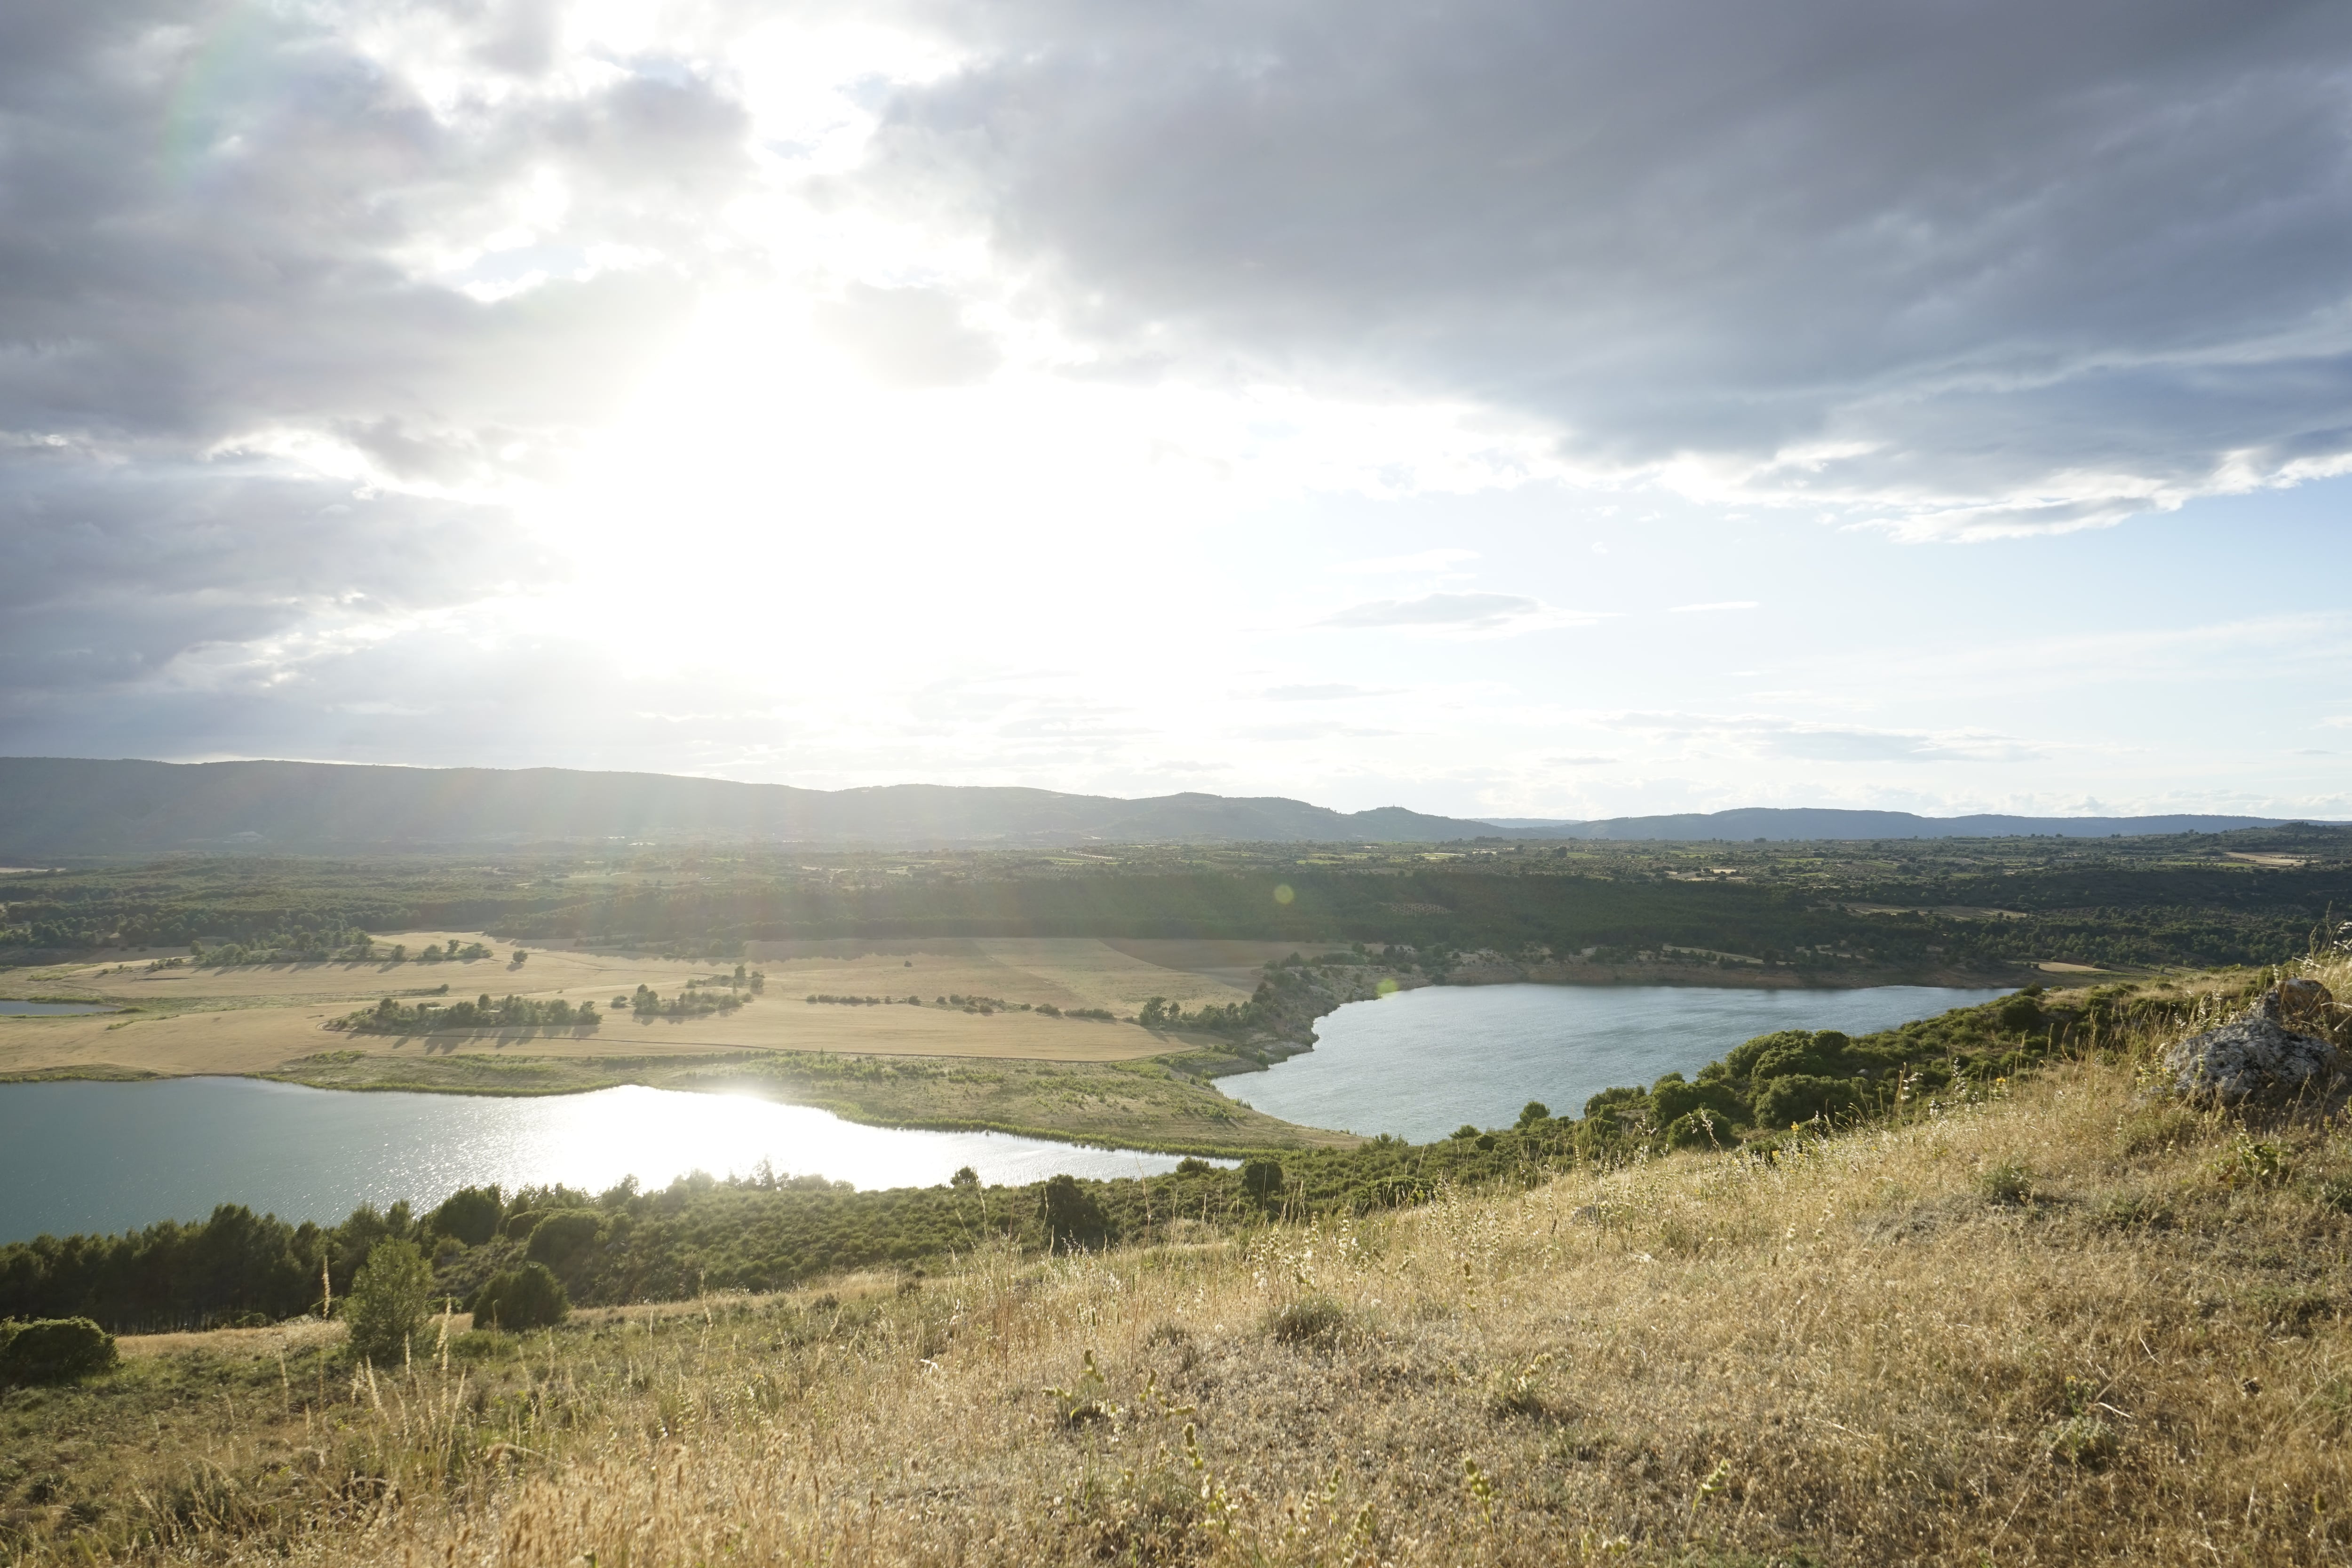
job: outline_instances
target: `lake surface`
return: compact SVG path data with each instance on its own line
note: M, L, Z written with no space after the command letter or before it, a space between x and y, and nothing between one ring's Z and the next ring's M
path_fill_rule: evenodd
M218 1203L236 1203L290 1220L340 1221L360 1204L409 1200L421 1213L463 1185L562 1184L594 1194L634 1175L649 1189L697 1169L719 1175L752 1173L763 1160L780 1175L815 1173L866 1188L939 1184L968 1163L989 1184L1025 1183L1060 1173L1104 1178L1167 1173L1175 1158L1086 1148L1000 1134L917 1131L858 1126L820 1110L746 1097L623 1087L584 1094L527 1099L331 1091L239 1079L205 1078L135 1082L53 1082L0 1085L0 1243L46 1233L112 1232L169 1219L201 1219Z
M1220 1089L1262 1111L1296 1122L1371 1134L1390 1132L1418 1143L1444 1136L1466 1121L1486 1128L1511 1125L1528 1100L1540 1100L1558 1115L1580 1115L1588 1097L1614 1085L1649 1085L1670 1070L1689 1074L1750 1037L1784 1028L1838 1029L1859 1035L2006 994L2006 990L1889 986L1842 990L1512 984L1424 987L1343 1006L1318 1022L1316 1048L1265 1070L1219 1079Z
M110 1010L105 1005L75 1003L53 1003L0 1000L0 1016L52 1016L98 1013Z

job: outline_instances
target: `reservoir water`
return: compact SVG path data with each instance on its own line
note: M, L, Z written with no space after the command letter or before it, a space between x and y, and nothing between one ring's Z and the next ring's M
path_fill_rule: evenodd
M0 1000L0 1016L56 1016L100 1013L110 1010L105 1005L77 1003L51 1003L26 1001Z
M1842 990L1509 984L1425 987L1343 1006L1318 1022L1316 1049L1256 1073L1223 1078L1218 1087L1255 1109L1291 1121L1372 1134L1387 1131L1418 1143L1444 1136L1465 1122L1486 1128L1510 1125L1528 1100L1541 1100L1557 1115L1578 1115L1589 1096L1618 1084L1647 1086L1670 1070L1689 1074L1751 1037L1786 1028L1836 1029L1858 1035L2004 995L2005 990L1889 986Z
M0 1243L47 1233L112 1232L169 1219L200 1219L218 1203L236 1203L290 1220L339 1221L362 1202L383 1206L404 1198L423 1211L463 1185L562 1184L594 1194L633 1175L650 1189L696 1169L716 1175L751 1174L764 1161L779 1175L815 1173L866 1188L940 1184L968 1163L989 1184L1025 1183L1060 1173L1107 1178L1171 1171L1175 1158L1087 1148L1000 1134L898 1131L850 1123L822 1110L746 1097L625 1087L576 1095L523 1099L329 1091L243 1079L201 1078L135 1082L50 1082L0 1085Z

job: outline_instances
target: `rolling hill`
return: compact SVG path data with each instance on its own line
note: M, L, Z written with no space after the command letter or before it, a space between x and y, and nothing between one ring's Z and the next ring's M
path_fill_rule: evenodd
M1439 842L1504 834L1530 839L1792 840L2216 832L2270 824L2274 818L2196 816L2060 818L1979 816L1938 819L1897 812L1763 808L1583 822L1510 818L1501 823L1426 815L1393 805L1349 814L1284 797L1226 797L1194 792L1130 800L1024 788L905 784L834 791L671 775L552 769L436 769L271 761L173 763L131 760L0 758L0 858L14 860L235 851L383 853L498 846L697 841L887 847L1012 847L1123 842L1387 843Z

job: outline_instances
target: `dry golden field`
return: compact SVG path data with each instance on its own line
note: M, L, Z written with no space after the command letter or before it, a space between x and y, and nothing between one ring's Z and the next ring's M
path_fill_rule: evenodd
M607 1003L646 984L665 995L728 970L672 960L536 948L517 966L506 943L489 960L149 969L147 956L15 974L16 994L97 997L124 1010L80 1016L0 1016L0 1078L261 1075L328 1088L527 1094L594 1089L623 1082L680 1088L742 1087L872 1123L992 1129L1119 1146L1204 1152L1352 1143L1353 1137L1294 1126L1232 1101L1211 1086L1150 1065L1150 1058L1209 1043L1124 1022L936 1005L949 995L1132 1014L1153 994L1191 1005L1246 999L1257 965L1291 949L1262 944L1004 939L902 944L887 952L859 944L822 944L751 958L766 977L764 994L730 1015L650 1022L608 1007L597 1030L528 1028L394 1036L331 1030L328 1025L383 997L518 995ZM410 950L488 940L478 932L415 931L385 938ZM875 1074L836 1070L861 1057L906 1061L906 1070ZM887 1005L810 1005L810 994L897 997Z
M435 963L337 963L149 971L144 960L67 966L10 977L21 994L89 995L136 1009L109 1016L0 1019L0 1075L97 1069L168 1075L270 1072L297 1058L331 1049L401 1057L456 1051L570 1058L785 1051L1089 1062L1130 1060L1181 1047L1180 1040L1119 1024L1011 1011L984 1015L931 1005L948 994L1132 1014L1152 994L1192 1005L1244 1000L1255 966L1290 949L1271 944L1103 942L1074 939L994 939L903 944L892 952L849 944L808 944L835 950L761 955L751 961L768 976L764 996L731 1016L646 1025L614 1012L593 1036L564 1031L510 1031L402 1039L329 1033L327 1023L384 995L415 996L446 983L453 998L486 994L608 1001L644 984L665 994L719 969L678 961L533 948L522 966L510 963L511 944L497 944L495 959ZM809 1005L811 993L922 998L924 1006ZM423 931L384 937L415 952L450 941L489 942L481 933Z
M0 1447L16 1475L6 1517L21 1559L509 1565L1144 1563L1252 1564L2336 1563L2352 1555L2352 1323L2346 1322L2352 1149L2340 1109L2205 1114L2147 1098L2139 1084L2137 1055L2069 1064L1907 1126L1857 1130L1769 1161L1684 1154L1317 1227L1273 1227L1180 1246L1037 1261L986 1250L929 1279L845 1279L821 1292L593 1314L551 1333L431 1339L407 1365L353 1372L312 1329L289 1349L258 1336L182 1337L89 1386L0 1401Z

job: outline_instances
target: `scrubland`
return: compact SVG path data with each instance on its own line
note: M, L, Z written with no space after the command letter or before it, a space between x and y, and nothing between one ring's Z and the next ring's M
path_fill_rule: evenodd
M1374 1215L1044 1260L983 1248L929 1276L856 1277L816 1292L604 1311L527 1337L431 1330L404 1365L353 1368L326 1327L128 1342L125 1369L81 1386L0 1396L0 1536L22 1561L152 1560L550 1564L1100 1563L1297 1563L2328 1562L2352 1555L2344 1427L2352 1418L2352 1335L2344 1321L2352 1143L2333 1103L2201 1112L2149 1095L2154 1037L2118 1040L2020 1082L1961 1085L1906 1120L1781 1143L1769 1158L1692 1152L1644 1158ZM2310 966L2343 994L2351 977L2334 961Z

